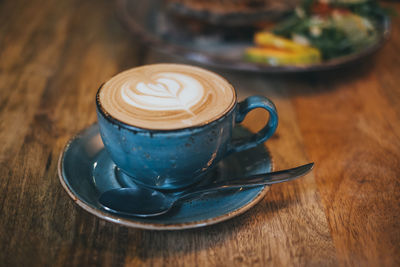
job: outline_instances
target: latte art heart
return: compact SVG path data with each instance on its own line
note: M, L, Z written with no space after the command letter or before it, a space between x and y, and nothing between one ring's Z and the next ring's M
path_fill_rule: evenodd
M143 109L164 111L181 110L185 110L192 114L190 108L197 104L202 99L204 92L203 86L196 80L186 75L175 73L159 73L155 82L157 83L149 83L132 81L128 81L122 85L121 94L122 99L128 104L134 107Z
M104 112L120 122L139 128L162 130L178 129L202 125L217 119L229 111L235 105L236 97L233 87L223 78L209 71L196 67L177 64L154 64L130 69L115 76L105 83L98 91L97 100Z

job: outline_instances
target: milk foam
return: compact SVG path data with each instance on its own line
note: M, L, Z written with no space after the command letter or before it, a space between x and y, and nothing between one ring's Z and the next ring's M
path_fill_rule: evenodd
M175 73L158 73L155 82L157 83L148 83L132 81L128 81L123 84L121 90L121 97L126 103L134 107L143 109L165 111L179 110L181 109L191 113L190 109L202 99L204 92L203 86L195 79L187 75Z
M187 65L173 64L155 64L135 68L125 71L113 77L100 88L98 94L101 109L116 119L130 125L140 128L162 130L177 129L205 124L220 117L232 108L236 101L236 97L234 89L224 78L204 69Z

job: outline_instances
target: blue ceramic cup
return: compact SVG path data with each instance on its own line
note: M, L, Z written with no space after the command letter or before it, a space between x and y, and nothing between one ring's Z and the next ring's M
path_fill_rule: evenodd
M278 120L276 108L270 100L262 96L252 96L238 103L235 94L235 103L229 110L220 117L204 125L171 130L158 130L146 129L129 125L111 116L102 106L99 100L100 87L96 97L97 113L101 136L106 149L117 166L137 183L151 188L173 190L184 188L200 181L209 170L219 161L230 154L254 147L270 138L277 128ZM269 119L266 125L258 132L246 138L232 139L232 133L235 126L243 121L247 113L256 108L263 108L269 112Z

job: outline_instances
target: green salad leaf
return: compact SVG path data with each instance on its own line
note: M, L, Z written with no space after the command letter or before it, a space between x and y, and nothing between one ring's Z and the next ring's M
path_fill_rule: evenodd
M350 54L361 50L376 42L378 38L378 23L387 12L378 5L375 1L367 0L331 0L328 4L313 0L306 0L294 10L289 16L275 27L273 31L275 34L292 39L297 42L310 45L320 50L322 54L323 59L326 60Z

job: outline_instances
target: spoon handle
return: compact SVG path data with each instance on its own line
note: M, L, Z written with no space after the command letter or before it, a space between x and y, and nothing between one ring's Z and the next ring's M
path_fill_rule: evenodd
M179 196L179 201L186 200L190 199L200 194L206 193L213 192L226 189L243 188L274 184L289 181L295 179L304 175L311 171L315 163L309 163L304 165L290 169L273 172L254 175L246 178L234 179L229 180L204 186L187 191L183 195Z

